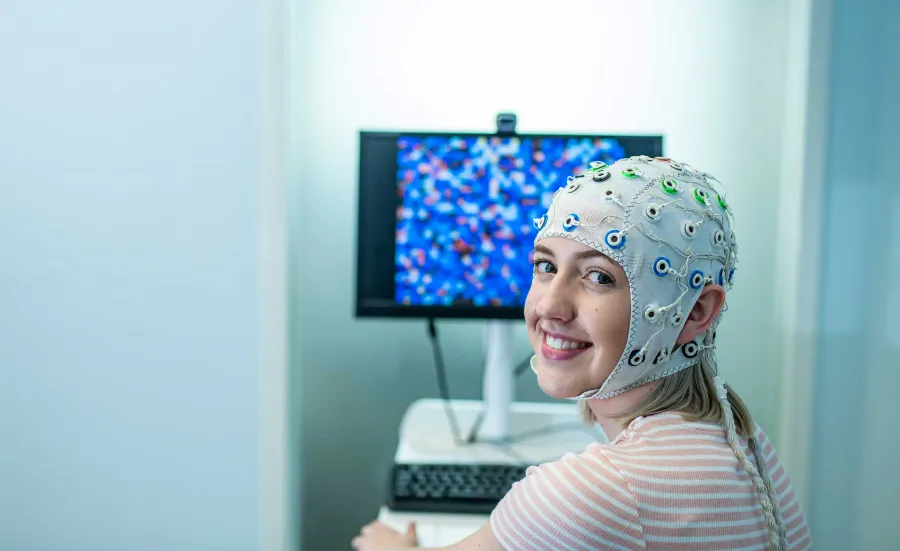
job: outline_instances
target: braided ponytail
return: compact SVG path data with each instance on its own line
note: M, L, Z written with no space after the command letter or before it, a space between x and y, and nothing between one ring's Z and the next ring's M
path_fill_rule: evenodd
M781 541L782 549L787 549L786 536L786 530L780 506L780 499L776 491L768 469L767 462L763 451L755 435L748 440L751 450L755 456L760 476L763 480L768 491L770 499L773 505L774 513L775 518L779 527L779 536Z
M737 434L731 406L727 396L727 389L724 382L718 375L713 378L717 395L722 407L723 421L727 440L736 456L750 477L760 499L766 523L769 533L771 546L773 551L786 551L786 547L784 525L777 496L774 490L762 452L759 448L755 436L749 439L759 470L750 462L745 453ZM764 472L765 476L760 475L760 471Z

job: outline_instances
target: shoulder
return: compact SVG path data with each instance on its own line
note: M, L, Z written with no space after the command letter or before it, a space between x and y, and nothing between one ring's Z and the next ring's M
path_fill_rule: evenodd
M558 549L605 548L630 550L644 548L642 532L636 503L625 478L608 455L609 446L593 444L580 454L568 454L560 460L529 468L525 478L514 485L492 515L491 522L495 534L508 550L531 549Z
M734 459L733 453L721 426L713 423L688 421L677 414L660 414L647 418L637 418L608 445L602 447L607 457L619 470L625 479L629 481L631 472L639 472L645 467L666 464L688 465L697 461L727 459ZM683 471L674 470L673 475Z
M792 486L791 478L779 459L773 444L761 428L757 425L755 433L760 455L764 457L773 487L779 499L779 503L789 545L791 549L805 549L811 547L812 543L811 536L804 513Z
M753 436L756 439L757 449L752 451L754 455L758 454L765 459L766 466L772 475L781 474L784 472L777 455L774 445L760 426L756 424ZM775 471L779 471L777 474Z
M612 444L606 454L627 483L630 491L643 512L650 511L663 514L671 514L676 504L697 503L713 495L732 498L744 492L741 466L726 438L724 429L715 423L687 421L673 417L667 419L660 414L660 418L632 423Z
M756 439L760 450L766 459L768 464L777 464L779 460L777 454L774 444L761 427L757 424L755 425L754 436Z
M674 412L657 414L649 417L640 417L631 422L613 443L615 445L619 444L636 449L644 449L649 445L660 448L682 445L728 445L723 428L718 424L709 422L691 421L685 419L681 414Z

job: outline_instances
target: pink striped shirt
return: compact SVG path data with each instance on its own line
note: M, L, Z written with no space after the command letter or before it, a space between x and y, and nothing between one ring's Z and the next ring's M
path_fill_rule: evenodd
M492 531L507 551L618 550L767 550L769 538L759 498L746 471L727 442L724 430L716 424L685 421L678 413L665 413L636 419L611 444L592 444L581 454L568 454L560 460L529 469L524 480L517 482L491 515ZM772 445L759 427L757 437L779 498L787 535L789 551L812 549L812 541L803 513ZM756 463L747 443L743 442L746 455Z

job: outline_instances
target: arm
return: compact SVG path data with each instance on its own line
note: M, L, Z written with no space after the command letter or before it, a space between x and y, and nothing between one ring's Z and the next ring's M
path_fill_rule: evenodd
M490 521L476 533L456 545L445 547L444 551L568 551L586 549L612 549L618 551L645 551L645 546L636 503L626 481L600 448L579 455L569 454L560 460L529 469L525 478L515 484L493 512Z
M571 551L587 549L609 549L619 551L645 551L645 546L636 503L625 480L600 447L590 447L583 454L568 454L560 460L529 469L525 478L515 484L491 515L490 526L493 535L506 551Z
M596 449L580 455L570 454L558 461L530 468L524 479L516 483L492 513L490 521L475 533L457 544L440 548L445 551L572 551L579 549L614 549L618 551L642 551L646 549L636 503L624 478L602 451ZM400 549L417 549L414 528L409 529L406 540L381 539L385 531L398 533L375 522L376 528L366 527L354 547L357 551L396 551Z

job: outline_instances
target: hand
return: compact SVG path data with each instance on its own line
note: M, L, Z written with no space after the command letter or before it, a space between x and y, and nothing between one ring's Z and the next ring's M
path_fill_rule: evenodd
M378 521L374 521L362 528L360 535L353 539L351 543L352 547L355 551L390 551L417 547L418 542L414 523L410 523L405 534L392 529Z

